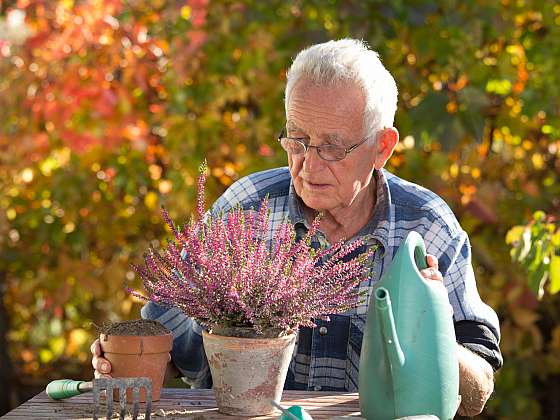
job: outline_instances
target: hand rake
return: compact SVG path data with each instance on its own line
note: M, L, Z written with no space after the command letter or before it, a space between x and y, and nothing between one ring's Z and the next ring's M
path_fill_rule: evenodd
M78 395L89 391L93 391L93 398L94 408L93 419L97 420L100 403L100 394L105 389L107 397L106 418L111 420L113 413L113 399L114 391L119 393L119 404L120 410L119 419L124 419L126 412L127 389L132 389L132 399L133 409L132 418L137 420L139 409L139 403L140 389L144 388L146 396L145 419L150 419L152 399L152 384L150 378L140 377L135 378L104 378L94 379L90 382L78 381L67 379L56 380L48 384L46 391L47 395L53 399L58 400Z

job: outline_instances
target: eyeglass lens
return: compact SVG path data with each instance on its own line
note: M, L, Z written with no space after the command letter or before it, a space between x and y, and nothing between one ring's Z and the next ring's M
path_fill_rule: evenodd
M305 153L306 149L310 147L316 148L319 155L322 159L331 161L344 159L346 153L344 149L334 145L311 146L307 146L303 143L294 139L286 138L282 138L281 143L282 147L289 153L294 154L301 154Z

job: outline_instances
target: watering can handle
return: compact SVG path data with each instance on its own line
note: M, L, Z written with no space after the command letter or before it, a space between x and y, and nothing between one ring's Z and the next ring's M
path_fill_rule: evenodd
M424 241L421 236L421 235L414 231L411 231L407 236L405 240L404 247L410 255L410 261L415 261L418 271L429 267L428 266L426 260L426 250Z

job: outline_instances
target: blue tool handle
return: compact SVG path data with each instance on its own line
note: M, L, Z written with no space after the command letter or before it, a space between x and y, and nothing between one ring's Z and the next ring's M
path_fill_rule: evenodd
M63 379L57 380L51 382L47 385L46 392L49 397L55 400L63 399L78 395L82 393L79 388L80 384L84 383L86 381L79 381L68 379Z

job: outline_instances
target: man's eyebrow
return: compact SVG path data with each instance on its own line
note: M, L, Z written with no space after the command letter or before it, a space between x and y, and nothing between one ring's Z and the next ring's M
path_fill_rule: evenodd
M319 136L322 140L323 140L331 144L342 145L344 142L344 140L339 134L335 133L325 133ZM290 121L289 120L286 124L288 130L299 131L303 133L306 131L297 126L294 122Z
M340 135L339 135L335 133L327 133L320 136L322 139L332 144L340 145L344 142Z

